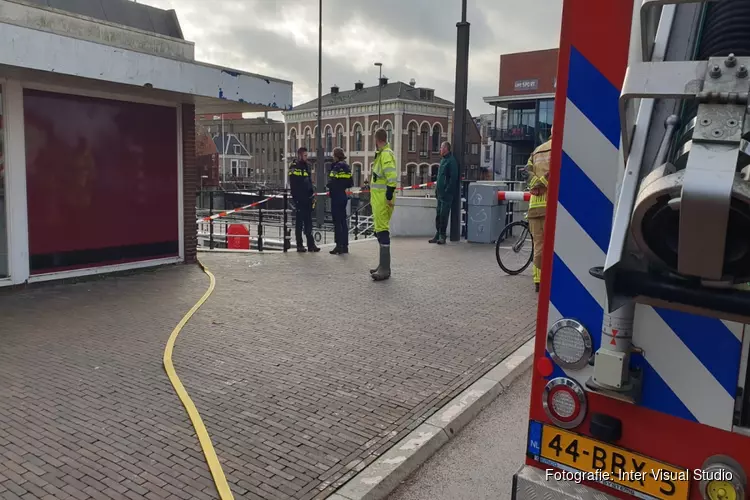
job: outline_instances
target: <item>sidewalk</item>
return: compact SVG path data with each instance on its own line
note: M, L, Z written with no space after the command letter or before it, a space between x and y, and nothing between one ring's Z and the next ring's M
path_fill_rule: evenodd
M366 272L377 260L375 242L352 244L350 256L333 257L327 254L201 254L201 259L217 277L216 291L180 334L174 353L175 367L202 416L236 499L323 499L357 470L361 469L533 335L536 296L529 277L502 275L489 245L452 244L440 247L419 240L397 239L393 243L393 278L374 284ZM2 382L0 404L0 497L65 498L217 498L192 427L160 364L164 345L174 325L206 289L207 280L197 267L180 266L125 277L0 294L0 375Z
M508 390L492 403L453 440L449 442L393 493L387 500L488 500L507 499L511 497L513 476L524 463L526 446L530 387L530 369L523 373Z

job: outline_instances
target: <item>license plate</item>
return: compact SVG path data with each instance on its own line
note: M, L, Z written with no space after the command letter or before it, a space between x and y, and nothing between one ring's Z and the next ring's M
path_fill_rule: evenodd
M688 470L679 468L636 453L555 427L532 421L529 428L528 453L534 459L566 472L554 476L552 471L547 471L550 478L571 480L576 482L587 481L597 482L643 499L675 500L687 500L689 496L690 482L690 474Z

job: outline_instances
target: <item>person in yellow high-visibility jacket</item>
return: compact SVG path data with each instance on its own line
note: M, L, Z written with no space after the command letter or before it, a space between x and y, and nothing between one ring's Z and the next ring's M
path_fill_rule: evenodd
M528 220L533 242L534 252L532 268L533 268L533 282L538 293L540 285L545 221L552 143L551 135L549 140L536 148L532 153L527 163L528 181L528 189L531 194L528 213Z
M377 268L370 270L371 277L376 281L387 280L391 274L390 237L390 221L395 205L395 193L397 186L398 173L394 154L387 140L387 132L381 128L375 132L374 137L377 150L373 165L370 187L374 224L374 230L379 243L379 264Z

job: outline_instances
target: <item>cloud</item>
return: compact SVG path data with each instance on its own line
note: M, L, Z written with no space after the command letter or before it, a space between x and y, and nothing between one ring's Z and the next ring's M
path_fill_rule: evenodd
M436 95L454 102L456 61L456 24L460 19L461 0L323 0L323 94L335 83L343 89L353 88L355 82L361 80L367 85L375 85L379 73L373 62L383 62L383 74L391 81L416 79L417 83L435 89ZM317 97L318 59L318 3L309 0L140 0L156 7L176 9L186 38L196 43L196 59L292 81L294 85L294 106ZM467 20L471 23L468 106L473 115L493 111L483 100L483 96L496 95L500 54L557 47L559 40L562 0L468 0Z

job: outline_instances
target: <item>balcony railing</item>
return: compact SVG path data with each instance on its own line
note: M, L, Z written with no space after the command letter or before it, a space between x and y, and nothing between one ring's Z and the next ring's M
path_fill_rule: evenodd
M491 128L490 131L491 138L496 141L505 141L509 142L518 141L526 141L533 142L535 138L535 128L530 126L520 125L522 126L513 126L505 128Z

